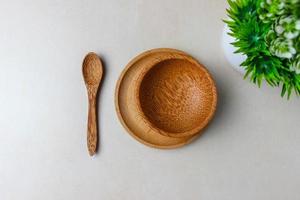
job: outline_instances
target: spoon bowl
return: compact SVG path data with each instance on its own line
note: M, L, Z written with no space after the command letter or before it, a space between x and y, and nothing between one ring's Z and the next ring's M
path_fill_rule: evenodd
M83 66L82 70L85 83L87 87L93 86L97 86L97 88L100 84L102 77L103 70L101 61L97 54L90 52L85 58L83 62Z

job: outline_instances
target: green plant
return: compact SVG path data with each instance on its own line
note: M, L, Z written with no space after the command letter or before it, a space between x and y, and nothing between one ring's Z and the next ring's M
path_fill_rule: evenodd
M241 65L246 71L245 77L249 77L252 82L257 83L259 87L263 79L272 86L282 86L281 96L285 95L289 98L293 90L296 95L300 95L300 0L228 0L229 6L227 12L230 20L224 20L230 30L228 34L235 38L235 42L232 43L237 49L235 53L242 53L248 57Z

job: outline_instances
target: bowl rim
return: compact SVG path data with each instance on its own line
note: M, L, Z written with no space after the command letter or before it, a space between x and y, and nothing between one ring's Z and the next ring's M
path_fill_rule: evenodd
M214 116L217 104L217 92L215 82L212 77L208 70L200 63L196 59L184 52L180 51L181 52L172 52L172 55L168 57L164 57L163 59L156 59L152 62L146 66L144 68L140 73L136 82L134 90L135 90L135 97L137 104L139 113L142 117L147 125L158 132L160 134L165 136L178 138L192 136L197 134L206 127ZM209 80L211 84L212 88L213 99L211 103L211 109L209 113L204 120L194 126L194 128L185 131L179 132L172 132L164 130L158 127L154 124L151 121L147 116L142 108L140 100L140 96L141 86L142 82L151 69L152 69L157 65L168 60L183 60L188 62L204 71L205 75Z

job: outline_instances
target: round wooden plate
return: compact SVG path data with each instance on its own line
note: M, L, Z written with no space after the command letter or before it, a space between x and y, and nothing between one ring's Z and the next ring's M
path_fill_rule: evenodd
M188 135L180 137L169 137L169 135L165 135L151 125L147 120L142 112L140 107L136 105L140 103L136 101L136 93L133 92L137 84L139 84L142 75L145 71L146 68L152 65L158 60L174 58L181 58L191 60L195 60L185 53L181 51L173 49L167 49L155 49L147 51L141 54L132 60L126 67L123 71L117 83L115 96L115 100L116 110L119 118L122 124L129 133L136 139L142 143L151 147L166 149L174 148L182 146L189 143L201 134ZM214 85L213 86L214 97L212 106L215 106L216 102L216 93Z

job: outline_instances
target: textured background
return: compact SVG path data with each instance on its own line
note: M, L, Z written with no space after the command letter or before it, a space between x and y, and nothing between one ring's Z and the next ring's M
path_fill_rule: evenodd
M264 86L260 89L246 81L232 69L224 57L221 41L226 2L222 0L80 0L0 0L0 200L7 200L66 200L99 199L150 200L154 199L195 200L267 200L300 200L300 145L299 122L300 110L299 99L295 98L288 101L279 97L280 89L274 89ZM140 144L125 132L118 120L114 108L114 90L117 78L124 67L134 56L145 50L158 47L169 47L181 49L191 54L208 68L216 80L219 93L218 111L214 120L201 138L186 147L174 150L156 150ZM88 51L95 51L103 57L106 65L106 76L100 100L100 152L96 157L90 158L87 153L86 140L87 98L81 72L82 59Z

